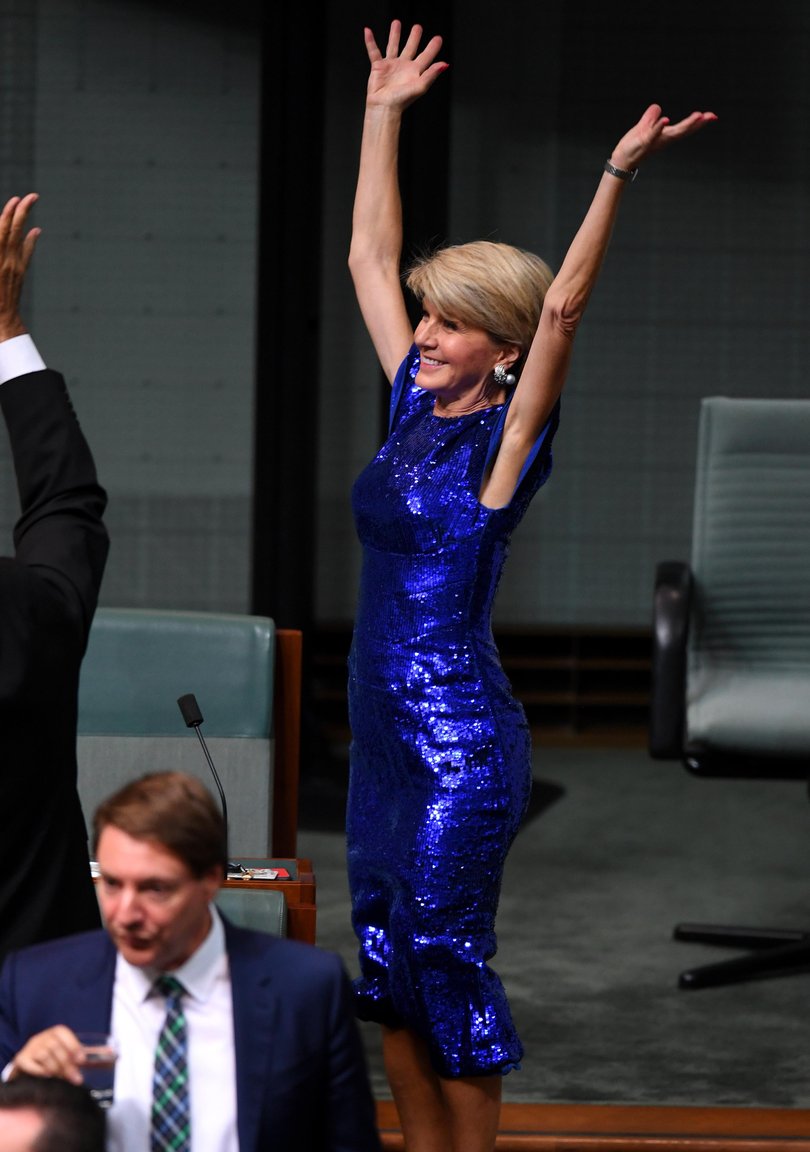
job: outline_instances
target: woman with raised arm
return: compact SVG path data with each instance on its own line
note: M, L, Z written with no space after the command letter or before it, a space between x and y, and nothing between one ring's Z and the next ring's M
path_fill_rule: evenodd
M647 154L704 126L714 114L696 112L673 126L653 104L613 150L593 200L556 277L538 257L502 243L478 242L440 249L411 268L406 282L421 304L421 320L412 332L401 287L402 224L397 165L401 115L444 71L438 36L421 48L422 28L416 25L400 48L400 23L393 21L384 55L368 28L364 34L370 65L349 264L362 314L384 371L393 385L389 437L355 484L352 501L364 558L350 665L351 770L347 822L349 876L362 973L356 985L359 1016L382 1024L384 1061L409 1152L492 1152L497 1131L503 1074L517 1066L523 1054L501 982L487 963L496 950L494 926L504 861L527 804L532 780L529 726L499 664L490 626L491 607L512 532L551 469L551 447L575 334L599 271L624 189Z

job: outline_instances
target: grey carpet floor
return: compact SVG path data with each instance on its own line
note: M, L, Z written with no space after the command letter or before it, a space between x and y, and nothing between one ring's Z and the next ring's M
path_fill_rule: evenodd
M523 1068L505 1078L504 1100L518 1102L598 1102L810 1107L810 973L698 991L679 990L676 977L682 968L732 955L729 951L672 941L672 926L679 920L810 927L810 805L802 783L696 780L677 764L653 763L642 749L537 749L533 811L519 834L507 864L498 922L499 949L493 964L505 984L525 1050ZM318 944L342 954L351 975L357 972L344 859L340 782L306 787L298 854L313 859L318 891ZM362 1025L375 1094L388 1096L375 1027Z

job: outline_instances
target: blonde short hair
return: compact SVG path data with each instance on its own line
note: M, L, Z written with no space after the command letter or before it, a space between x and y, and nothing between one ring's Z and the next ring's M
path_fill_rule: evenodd
M495 342L516 345L520 348L519 366L529 349L537 328L546 292L553 279L553 272L542 259L530 252L500 242L475 241L469 243L441 248L416 260L407 272L405 283L419 301L427 298L442 315L487 332Z

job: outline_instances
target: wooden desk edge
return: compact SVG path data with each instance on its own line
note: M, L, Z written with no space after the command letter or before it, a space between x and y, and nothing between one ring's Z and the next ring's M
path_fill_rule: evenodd
M317 928L316 883L311 861L307 859L295 859L297 877L288 879L264 880L225 879L222 887L233 888L259 889L280 891L284 894L287 907L287 937L315 945ZM273 861L268 858L267 865L272 867Z
M699 1106L508 1103L503 1105L497 1145L498 1152L521 1149L550 1150L557 1152L631 1152L635 1150L694 1152L768 1152L780 1148L794 1152L810 1151L810 1109L772 1108L740 1106L704 1107ZM398 1116L392 1100L377 1100L377 1115L384 1148L397 1149L402 1147Z

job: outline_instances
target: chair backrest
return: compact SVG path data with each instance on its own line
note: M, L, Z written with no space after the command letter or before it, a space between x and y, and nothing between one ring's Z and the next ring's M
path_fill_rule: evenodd
M285 731L300 720L300 664L297 703L280 713L278 700L296 692L295 686L280 686L279 635L271 618L246 615L102 608L96 610L80 680L78 738L79 792L88 823L99 801L129 779L154 770L180 770L198 776L217 794L216 785L196 733L186 727L176 702L181 695L194 693L203 716L202 732L227 800L231 853L243 856L294 856L297 815L298 733ZM291 745L293 763L279 762L279 744L289 761Z
M712 398L703 401L700 420L693 529L692 566L695 584L689 642L687 684L687 745L728 753L802 760L810 759L810 401Z
M221 888L216 898L216 905L232 922L242 927L263 931L282 937L287 935L287 906L283 893L277 890L237 888Z

